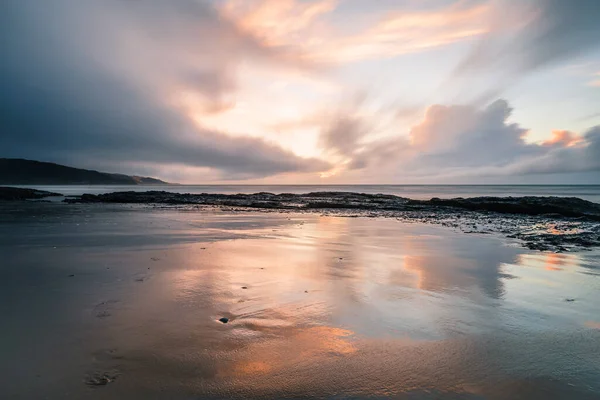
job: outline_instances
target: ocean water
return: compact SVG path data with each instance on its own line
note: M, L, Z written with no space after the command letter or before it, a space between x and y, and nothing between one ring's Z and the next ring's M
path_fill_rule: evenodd
M445 198L489 196L547 196L576 197L593 202L600 203L600 185L155 185L151 186L141 185L134 186L112 185L58 185L54 186L21 186L57 192L67 195L98 194L120 191L139 191L158 190L171 192L199 194L204 193L219 193L226 194L266 192L277 193L292 193L297 194L321 191L344 191L349 192L390 194L415 199L429 199L433 197Z

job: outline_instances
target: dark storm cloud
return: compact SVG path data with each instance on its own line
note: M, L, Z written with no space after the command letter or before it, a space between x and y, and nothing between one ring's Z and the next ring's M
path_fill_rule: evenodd
M326 170L329 166L321 161L301 158L256 138L230 136L224 133L198 127L187 114L190 110L178 103L176 95L184 91L197 98L203 112L216 112L228 106L227 96L237 88L233 71L238 63L247 60L285 65L290 64L290 55L265 46L253 38L242 34L207 4L191 0L100 1L72 0L37 1L33 0L4 0L0 5L0 36L2 40L0 71L0 157L20 157L70 163L92 167L105 167L134 162L164 164L183 164L191 166L216 168L227 174L249 177L267 176L283 172Z

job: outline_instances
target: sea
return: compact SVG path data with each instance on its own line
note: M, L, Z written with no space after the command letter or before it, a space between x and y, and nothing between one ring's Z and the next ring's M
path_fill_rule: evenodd
M32 188L60 193L70 197L85 194L100 194L121 191L149 191L154 190L181 193L201 194L206 193L237 194L247 194L260 192L301 194L305 193L327 191L367 193L372 194L389 194L413 199L426 200L434 197L443 198L493 196L544 196L575 197L594 202L600 204L600 185L135 185L131 186L125 185L23 185L18 187Z

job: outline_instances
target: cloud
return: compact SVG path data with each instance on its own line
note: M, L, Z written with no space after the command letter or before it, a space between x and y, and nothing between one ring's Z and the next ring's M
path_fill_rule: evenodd
M293 0L229 0L221 8L224 14L233 21L244 31L248 32L253 36L272 46L288 46L292 42L303 39L307 31L317 29L320 18L334 11L338 4L339 0L320 0L305 2Z
M512 109L506 101L453 104L431 105L417 124L412 120L426 108L381 106L385 96L346 103L350 92L360 89L331 82L326 95L306 88L313 77L325 78L326 73L351 62L417 52L477 38L482 40L458 67L452 83L472 94L468 100L490 98L508 85L531 72L572 57L599 44L600 36L594 17L600 7L595 0L533 0L511 3L499 1L445 1L446 7L411 2L389 8L371 4L369 13L333 13L348 4L333 0L220 0L106 0L100 1L56 0L47 3L33 0L7 0L0 3L0 35L3 39L3 61L0 66L0 156L25 157L122 172L167 171L170 176L198 176L197 180L228 179L258 179L279 174L302 173L377 177L388 181L463 176L513 176L596 170L597 135L593 129L583 135L557 129L545 142L529 143L526 139L527 129L511 121ZM280 72L299 77L289 89L269 92L264 85ZM301 157L263 138L270 137L298 154L325 155L328 161ZM327 111L310 113L311 107Z
M448 106L436 105L429 108L423 121L411 129L410 136L412 145L434 166L442 165L446 167L462 166L467 167L475 167L485 165L507 163L524 154L528 154L534 150L524 142L524 136L528 132L517 124L506 122L513 111L505 100L499 100L480 110L469 106Z
M393 137L375 141L370 143L361 150L355 153L348 167L351 170L360 170L368 168L377 169L389 167L390 165L407 164L414 155L409 140L403 137Z
M354 29L337 25L329 18L341 3L337 0L320 0L310 1L288 0L259 0L253 1L229 0L222 8L225 14L245 31L271 45L283 48L296 48L301 52L304 60L319 64L340 64L368 59L385 58L427 50L480 36L486 32L485 20L491 9L488 5L458 1L446 7L429 10L402 9L401 5L397 5L394 11L382 10L374 2L371 9L380 16L374 20L364 18L369 22L364 22L360 18L356 21L346 21L349 26L357 26Z
M439 168L472 168L485 165L506 164L518 157L535 151L534 147L526 144L524 138L527 131L518 125L506 122L512 111L506 101L499 100L481 110L471 106L461 105L434 105L428 108L422 121L412 127L408 135L374 142L363 151L358 152L359 160L354 162L355 167L369 165L373 160L380 164L386 161L394 163L400 162L404 170L422 173L428 171L439 171ZM399 151L402 156L400 160L393 158L392 150ZM390 156L383 158L381 154Z
M349 171L360 171L360 176L385 182L423 182L474 181L489 177L500 177L506 181L521 181L523 176L563 174L569 174L581 172L600 171L600 127L593 128L582 136L569 131L555 130L550 138L540 143L529 143L526 139L528 130L510 121L512 109L506 100L498 100L483 108L467 105L434 105L428 108L422 120L411 128L408 134L373 141L344 151L352 158L347 165ZM355 131L357 126L347 126L348 131ZM350 139L345 143L349 145L357 141Z
M353 61L374 58L383 58L418 52L435 48L480 36L486 33L487 28L483 22L490 11L490 7L485 4L471 5L465 2L456 2L448 7L432 10L405 10L393 12L389 12L375 24L362 32L335 42L322 56L329 54L341 61Z
M333 151L341 155L346 156L352 155L359 143L360 139L364 137L368 132L367 127L363 125L361 119L350 116L342 115L333 119L330 126L327 127L321 135L321 142L323 147L329 151Z
M538 174L576 173L581 172L600 171L600 126L596 126L584 133L576 145L558 146L551 148L551 150L535 158L523 160L510 166L500 173L510 173L522 175Z
M257 177L287 172L315 172L329 169L329 164L319 160L302 158L258 138L234 137L220 131L203 128L189 116L188 98L196 98L196 113L215 113L228 106L229 97L236 89L235 69L242 62L263 63L284 68L298 68L289 49L270 47L239 29L206 3L189 0L158 0L136 1L106 0L99 2L60 0L42 3L31 0L6 0L0 6L0 35L5 43L0 72L0 144L3 156L25 157L113 169L134 163L179 164L217 169L222 175Z
M570 131L564 130L554 130L550 139L546 140L541 143L543 146L564 147L570 147L578 145L582 142L582 137Z
M597 27L600 4L597 0L531 0L518 3L514 2L494 1L495 9L489 22L488 32L465 58L461 61L452 77L445 87L458 87L458 95L464 97L466 93L475 102L488 100L496 96L513 83L535 71L575 57L590 49L600 47L600 31Z

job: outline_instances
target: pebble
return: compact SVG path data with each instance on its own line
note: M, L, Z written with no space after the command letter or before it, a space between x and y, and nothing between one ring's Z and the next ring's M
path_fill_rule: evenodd
M91 386L104 386L116 380L117 376L117 374L105 373L101 373L103 374L96 374L91 376L85 381L86 385Z

